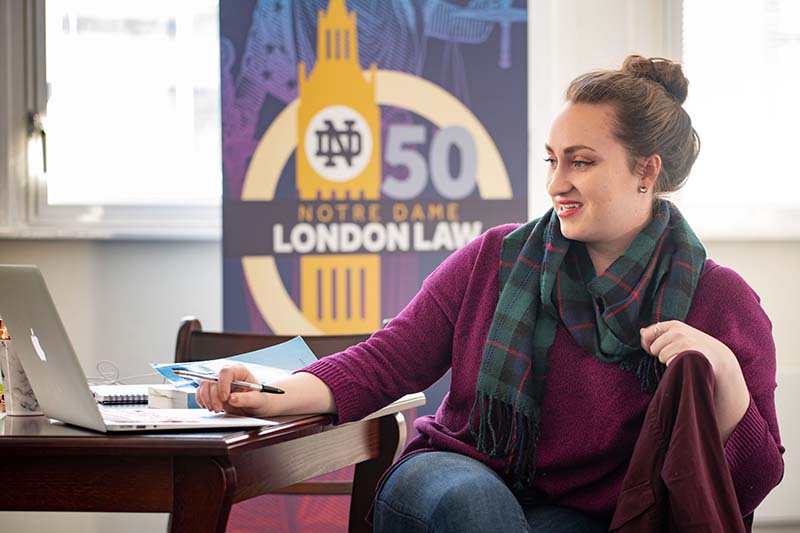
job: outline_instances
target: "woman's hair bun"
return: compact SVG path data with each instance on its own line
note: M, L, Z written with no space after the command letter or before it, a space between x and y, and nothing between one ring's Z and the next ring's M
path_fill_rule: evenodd
M684 75L680 64L664 58L647 58L637 55L630 55L625 60L621 69L623 73L630 74L636 77L649 79L658 83L664 87L667 92L681 104L685 102L688 92L688 81Z

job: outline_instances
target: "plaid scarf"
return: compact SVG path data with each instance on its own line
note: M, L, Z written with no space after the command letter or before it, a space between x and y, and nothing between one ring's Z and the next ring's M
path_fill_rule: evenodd
M705 261L705 250L676 207L667 201L657 200L651 221L617 260L604 272L597 276L584 244L564 238L558 218L552 208L544 217L525 224L505 237L502 244L499 274L500 295L485 346L477 382L476 398L470 417L470 426L479 451L492 456L507 457L507 470L515 480L515 489L530 486L536 473L535 455L539 434L539 422L548 364L548 352L553 343L558 322L562 321L577 343L600 360L636 373L645 392L654 392L665 367L641 349L639 329L658 321L685 320Z

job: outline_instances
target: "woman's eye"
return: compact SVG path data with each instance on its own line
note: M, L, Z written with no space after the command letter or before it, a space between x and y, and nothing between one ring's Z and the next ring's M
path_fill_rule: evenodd
M574 162L573 160L573 165L578 168L581 168L588 167L594 164L594 162L590 161L575 160Z
M555 158L551 157L547 156L549 157L544 158L544 161L550 165L551 166L553 166L554 165L556 161Z

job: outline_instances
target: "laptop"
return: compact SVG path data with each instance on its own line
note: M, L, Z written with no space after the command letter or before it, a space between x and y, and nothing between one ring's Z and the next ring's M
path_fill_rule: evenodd
M93 395L41 273L36 266L20 265L0 265L0 315L8 330L14 347L29 380L44 415L72 425L103 432L255 427L274 425L278 422L263 419L243 417L222 413L212 413L204 409L158 409L99 406Z

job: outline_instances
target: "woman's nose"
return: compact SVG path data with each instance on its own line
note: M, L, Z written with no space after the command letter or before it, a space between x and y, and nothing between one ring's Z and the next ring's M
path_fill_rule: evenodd
M565 194L571 190L571 185L565 172L557 164L549 173L547 181L547 191L550 196L554 197L560 194Z

